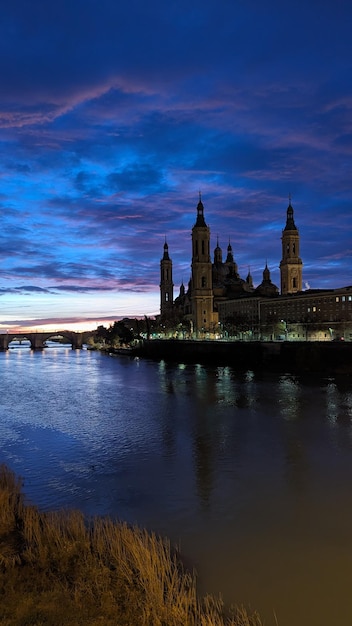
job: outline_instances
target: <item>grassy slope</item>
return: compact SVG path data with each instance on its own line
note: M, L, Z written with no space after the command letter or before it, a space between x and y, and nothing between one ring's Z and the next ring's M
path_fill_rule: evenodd
M177 554L172 551L169 542L136 527L132 528L122 523L114 523L110 519L98 518L87 522L78 511L43 513L26 503L21 488L21 481L3 464L0 468L0 625L5 626L46 626L224 626L263 626L257 613L249 615L244 608L235 609L230 617L225 617L222 600L208 596L201 599L197 597L195 575L184 570Z

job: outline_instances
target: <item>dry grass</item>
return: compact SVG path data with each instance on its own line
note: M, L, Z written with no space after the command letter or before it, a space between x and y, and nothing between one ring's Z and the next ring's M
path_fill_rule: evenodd
M257 613L249 613L242 607L233 610L231 615L226 615L222 599L209 596L200 599L197 595L195 574L185 570L178 555L166 540L138 528L103 518L97 518L88 523L78 511L42 513L36 508L25 504L20 482L6 466L0 466L0 622L2 626L81 626L263 626Z

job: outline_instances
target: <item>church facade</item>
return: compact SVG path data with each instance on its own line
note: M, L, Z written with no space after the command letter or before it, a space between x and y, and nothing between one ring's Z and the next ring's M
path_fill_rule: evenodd
M173 293L172 264L166 240L164 246L164 253L160 263L160 320L173 320L188 329L187 336L202 338L232 336L243 339L307 339L330 340L335 338L352 339L352 286L339 290L312 290L302 291L302 261L300 257L300 236L294 220L294 212L290 199L286 214L286 222L281 235L282 253L280 264L280 289L272 283L269 268L265 265L262 282L255 288L250 271L245 278L241 278L233 254L232 247L229 240L225 261L218 240L211 259L210 248L210 229L205 220L203 203L199 197L192 234L191 276L186 290L182 282L179 294L175 299Z

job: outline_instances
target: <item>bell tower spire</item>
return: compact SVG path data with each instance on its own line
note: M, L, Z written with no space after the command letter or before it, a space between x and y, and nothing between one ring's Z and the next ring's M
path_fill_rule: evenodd
M172 279L172 261L169 256L168 245L165 237L164 250L163 256L160 262L160 311L161 315L162 315L170 311L173 306L173 287L174 287Z
M207 332L211 331L214 324L213 299L212 278L212 264L210 254L210 230L205 221L204 214L204 208L199 191L199 201L197 207L197 213L196 222L192 229L192 309L193 327L195 332L198 336Z
M280 263L281 291L281 295L296 293L302 290L302 261L299 255L300 236L294 221L294 213L291 201L291 195L289 195L289 204L287 210L287 214L286 225L282 232L282 258Z

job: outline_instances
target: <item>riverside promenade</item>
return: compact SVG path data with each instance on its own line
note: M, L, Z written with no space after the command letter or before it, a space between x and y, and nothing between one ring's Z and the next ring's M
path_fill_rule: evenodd
M234 341L230 342L224 341L176 340L155 340L145 340L133 351L135 355L156 360L163 360L172 362L200 364L219 366L230 366L238 370L269 371L278 372L336 374L345 374L352 375L352 342L262 342L256 341L250 342Z

